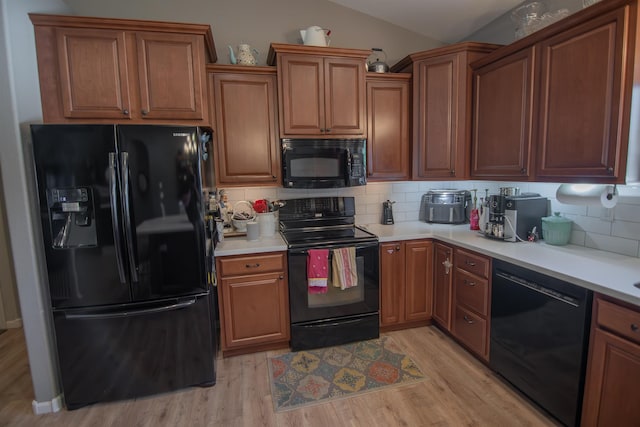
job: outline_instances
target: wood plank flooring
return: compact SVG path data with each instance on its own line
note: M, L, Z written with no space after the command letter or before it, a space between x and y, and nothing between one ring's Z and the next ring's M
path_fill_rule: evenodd
M128 401L98 404L72 411L63 410L57 413L37 416L32 413L33 393L22 329L12 329L0 336L0 426L22 427L43 426L115 426L119 427L142 426L233 426L243 427L266 426L353 426L439 426L557 426L554 422L500 380L487 368L435 327L422 327L387 333L421 368L428 378L424 381L285 412L274 413L268 380L267 358L285 350L230 357L218 360L218 382L213 388L196 388Z

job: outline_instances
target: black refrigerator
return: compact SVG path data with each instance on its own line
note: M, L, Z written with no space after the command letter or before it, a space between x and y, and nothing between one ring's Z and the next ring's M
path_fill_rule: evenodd
M206 259L207 238L203 215L200 167L201 144L210 136L205 128L150 125L32 125L31 131L51 307L64 397L67 408L73 409L92 403L140 397L196 385L207 387L216 383L215 361L217 349L215 292L207 283Z

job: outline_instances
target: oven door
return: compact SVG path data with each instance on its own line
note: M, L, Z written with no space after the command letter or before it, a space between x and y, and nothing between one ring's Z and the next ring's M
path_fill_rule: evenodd
M307 277L307 249L289 249L288 256L289 284L290 312L292 324L313 321L334 319L349 316L373 313L377 313L379 309L379 260L377 241L358 244L340 244L313 248L320 249L329 249L329 279L332 275L331 268L332 249L351 246L356 247L356 261L358 276L358 282L356 286L343 290L328 283L327 292L323 294L309 293Z

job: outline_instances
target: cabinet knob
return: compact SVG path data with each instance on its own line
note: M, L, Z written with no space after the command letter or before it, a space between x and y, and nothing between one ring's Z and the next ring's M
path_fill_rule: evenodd
M281 280L285 279L284 278L284 275L280 275L279 278Z
M465 264L472 267L476 266L476 263L468 260L467 261L466 259Z
M638 325L634 324L631 324L630 327L631 331L635 333L637 333L639 329Z
M320 132L324 133L325 131L325 129L324 128L320 128Z
M254 264L245 264L245 267L248 268L256 268L260 267L260 263L256 263Z
M470 318L466 315L464 315L463 318L466 323L470 324L474 324L474 323L473 319Z
M442 264L445 268L445 274L449 274L450 270L450 269L453 265L450 261L448 257L446 260L442 262Z
M453 176L455 175L455 170L450 170L450 175Z
M521 168L520 173L523 175L527 174L527 168Z
M324 131L329 132L331 132L331 130L332 129L328 128Z
M276 180L274 179L278 178L274 175L272 175L272 179Z
M463 282L465 284L469 286L474 287L476 284L476 282L472 282L467 280L468 279L464 279Z
M149 113L147 110L142 110L141 113L144 117L145 116Z
M606 170L607 174L612 175L614 171L613 167L609 166Z
M395 251L398 252L400 251L400 246L399 245L395 247Z
M129 110L127 109L125 109L122 111L123 115L129 115Z

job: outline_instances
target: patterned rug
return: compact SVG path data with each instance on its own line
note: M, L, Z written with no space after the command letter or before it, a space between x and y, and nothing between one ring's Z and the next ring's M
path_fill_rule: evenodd
M332 399L347 397L387 387L424 380L426 378L414 361L400 350L390 337L382 337L378 339L353 343L335 347L287 353L268 360L271 389L275 411L295 409L303 405L322 403Z

